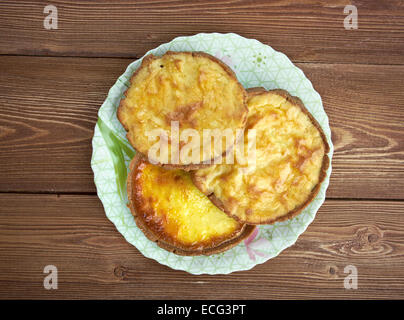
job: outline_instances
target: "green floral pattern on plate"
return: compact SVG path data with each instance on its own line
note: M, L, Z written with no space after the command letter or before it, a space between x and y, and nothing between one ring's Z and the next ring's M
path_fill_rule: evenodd
M126 133L116 116L116 111L123 94L129 85L131 76L140 65L142 58L130 64L110 90L98 113L99 119L95 128L93 140L93 153L91 163L98 195L102 202L107 216L129 243L133 244L142 254L174 269L183 270L193 274L226 274L236 271L247 270L276 256L283 250L295 243L299 235L304 232L314 218L317 211L324 201L331 171L331 166L317 196L300 215L288 221L260 226L246 241L223 253L210 256L184 257L166 251L147 239L137 226L127 206L127 196L125 186L129 163L135 152L126 140ZM282 53L278 52L254 39L247 39L236 34L225 34L211 33L177 38L146 53L161 55L168 51L203 51L216 56L232 68L245 88L261 86L269 89L282 88L301 98L307 108L320 124L324 131L330 146L329 158L332 158L333 148L328 118L323 108L321 98L303 72L298 68Z

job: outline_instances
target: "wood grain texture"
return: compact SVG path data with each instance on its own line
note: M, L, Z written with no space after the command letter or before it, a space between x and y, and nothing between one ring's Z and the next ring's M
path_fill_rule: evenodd
M3 57L1 62L0 91L0 190L5 191L15 190L21 192L95 192L90 163L92 150L91 142L97 117L98 109L107 95L109 89L124 70L127 61L78 59L65 58L60 59L15 57Z
M300 1L280 0L215 0L193 1L172 0L106 1L21 1L0 1L0 298L51 299L298 299L404 299L404 92L401 87L404 70L404 2L400 0L304 0ZM200 32L234 32L246 37L257 39L284 53L303 70L321 96L330 121L335 149L332 174L325 204L321 207L315 220L295 244L273 259L250 270L224 276L192 275L171 269L145 257L125 240L106 217L101 203L97 196L90 165L92 137L98 110L110 88L129 63L149 50L178 36L192 35ZM43 289L43 268L48 264L57 265L59 273L59 290ZM345 30L343 9L348 3L358 7L359 30ZM58 8L59 30L45 30L43 7L52 3ZM357 290L344 290L344 268L347 264L356 266L359 274Z
M96 193L90 163L92 149L91 142L98 109L105 98L109 89L131 61L130 59L22 57L0 57L0 165L0 192ZM325 109L330 119L335 149L330 187L326 196L333 198L369 198L404 199L404 93L402 87L403 66L311 64L297 64L307 75L322 96Z
M325 110L329 117L335 151L332 163L333 169L330 188L326 195L332 197L341 198L363 198L404 199L404 95L399 74L404 71L400 66L342 65L298 64L314 85L315 89L320 93Z
M156 0L128 1L65 1L55 0L50 2L58 8L58 30L46 30L43 26L43 21L46 15L42 12L49 1L27 1L0 1L0 54L112 57L140 57L148 50L177 36L192 35L201 32L234 32L246 37L255 38L287 54L292 60L304 62L395 64L403 64L404 38L404 3L400 0L383 1L377 0L306 0L300 1L280 0L272 1L260 0L250 1L228 0L182 1L174 0L160 1ZM349 4L357 6L359 18L359 29L346 31L342 24L346 16L343 11L344 7Z
M150 298L173 299L258 299L351 298L404 298L404 202L364 201L327 201L320 210L315 220L294 246L287 249L277 257L248 271L238 272L228 275L206 275L194 276L181 271L176 271L144 257L137 249L125 241L105 215L101 203L95 195L38 195L0 194L0 238L1 248L0 271L0 298L96 298L120 298L139 299ZM43 267L50 264L58 267L59 289L47 291L43 287ZM346 275L343 268L349 264L358 268L358 290L344 290L343 281Z

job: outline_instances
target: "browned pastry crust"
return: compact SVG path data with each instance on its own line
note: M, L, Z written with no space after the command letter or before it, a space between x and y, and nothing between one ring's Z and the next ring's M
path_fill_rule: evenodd
M310 203L315 198L319 191L322 183L326 177L326 172L329 166L330 160L328 156L329 146L325 135L321 127L317 121L306 108L300 98L290 95L287 91L282 89L266 90L265 88L255 87L255 88L246 89L249 97L262 94L262 93L271 92L278 94L297 106L307 115L314 126L316 127L320 134L324 145L324 154L318 182L312 190L306 201L298 207L292 210L286 214L274 219L269 219L258 223L248 222L250 225L254 224L258 225L263 224L272 224L290 219L300 214ZM213 193L208 193L204 192L204 188L202 185L203 181L193 173L191 173L192 180L197 187L199 189L206 194L211 201L215 205L237 221L245 223L240 217L231 213L224 205L222 201Z
M140 209L138 204L139 200L136 197L136 191L135 193L136 186L134 182L134 176L136 173L136 169L140 163L148 161L140 154L136 154L132 160L129 167L130 171L128 175L127 184L127 192L129 201L128 206L134 217L136 223L148 239L156 243L159 247L176 254L186 256L209 255L220 253L228 250L235 246L248 237L254 230L256 226L249 225L245 225L235 234L230 238L222 242L218 245L214 247L209 247L201 249L200 247L195 247L191 248L180 245L174 245L163 239L160 235L150 228L138 214Z
M234 80L235 80L243 94L243 99L244 109L245 109L241 118L242 128L244 128L247 120L248 110L246 102L247 98L247 92L238 80L235 74L231 68L219 59L211 55L204 52L179 52L167 51L164 55L174 55L179 53L191 55L193 57L204 57L209 59L220 65L229 76ZM169 169L182 169L186 171L195 170L211 166L215 161L221 157L225 157L227 153L231 151L234 146L234 144L223 152L221 156L212 157L212 159L202 162L196 164L192 163L187 165L181 164L162 163L158 162L154 164ZM147 158L147 155L139 151L135 143L129 133L129 127L123 122L123 104L127 96L128 89L124 92L124 96L121 100L117 110L117 117L127 132L127 139L135 150ZM144 57L140 66L133 74L130 81L131 85L136 77L142 68L147 68L153 60L159 58L151 54ZM234 141L237 142L242 137L242 133L239 133L239 135L235 137Z

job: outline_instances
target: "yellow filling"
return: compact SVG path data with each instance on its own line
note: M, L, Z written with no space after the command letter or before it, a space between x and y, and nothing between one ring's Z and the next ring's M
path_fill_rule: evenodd
M224 203L226 208L233 214L248 222L257 223L277 218L286 214L304 203L308 198L318 182L323 160L325 148L321 135L310 119L301 109L278 94L267 93L250 97L248 101L249 115L244 140L246 150L248 129L256 129L256 167L242 165L238 162L234 165L218 165L196 171L195 176L202 190L206 193L213 192Z
M236 79L231 76L220 64L206 57L182 53L176 53L153 58L147 66L140 69L134 78L123 102L120 112L120 119L129 131L129 139L136 149L147 156L148 150L159 141L159 137L148 137L146 133L156 129L166 130L170 139L172 121L179 121L179 137L187 129L195 129L199 135L201 148L197 158L192 157L193 163L199 163L219 155L225 150L203 150L203 130L229 128L234 131L244 126L245 116L247 112L244 99L244 91ZM175 163L175 159L171 160L171 148L172 144L169 138L167 155L158 154L163 159L167 156L168 160L164 163ZM179 151L189 140L184 135L184 140L180 141Z
M178 242L187 245L214 246L237 233L241 229L242 225L238 223L212 204L209 199L196 188L192 182L188 173L181 170L169 170L149 164L143 163L141 170L141 175L137 175L137 183L140 187L143 206L143 211L148 213L143 215L143 220L156 232L168 235L174 242Z

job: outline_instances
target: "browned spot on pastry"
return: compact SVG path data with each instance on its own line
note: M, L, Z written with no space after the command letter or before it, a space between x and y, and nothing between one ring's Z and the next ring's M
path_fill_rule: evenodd
M200 108L201 108L203 104L202 101L199 101L194 103L183 106L179 106L177 110L171 112L166 115L166 123L170 125L172 120L173 121L179 121L180 125L187 124L194 125L196 120L194 117L195 112Z
M235 208L233 207L237 206L238 200L233 197L230 196L229 198L228 196L227 203L230 208Z
M249 117L248 120L247 124L246 129L251 129L256 126L257 122L259 121L260 117L260 116L256 114L254 115Z
M299 155L299 158L296 164L296 166L300 171L304 171L304 170L307 165L311 160L313 158L317 155L321 155L323 152L320 148L318 148L314 150L310 150L305 147L304 146L304 150L303 154Z
M294 178L294 179L292 183L293 187L294 186L298 185L300 181L302 178L301 177L298 177Z
M253 184L248 184L247 186L247 190L249 195L254 198L259 198L259 197L264 191L259 189Z
M274 111L275 112L271 112L269 115L270 118L274 120L279 118L279 117L278 113Z
M179 59L174 59L174 64L178 71L182 71L183 60Z
M285 197L286 197L287 193L287 191L286 191L282 193L281 193L278 198L282 205L286 208L288 208L288 203Z

